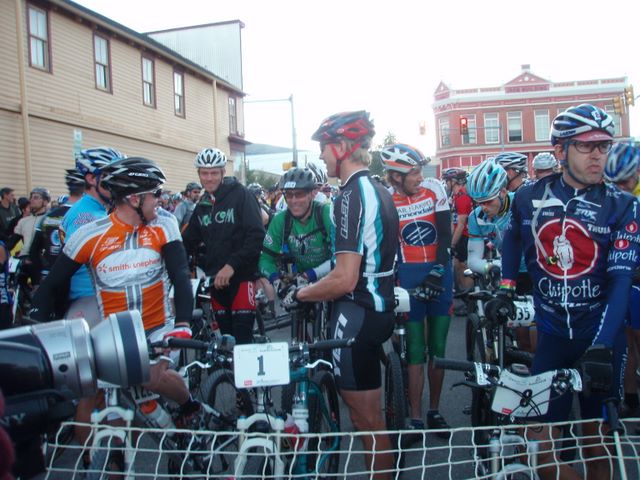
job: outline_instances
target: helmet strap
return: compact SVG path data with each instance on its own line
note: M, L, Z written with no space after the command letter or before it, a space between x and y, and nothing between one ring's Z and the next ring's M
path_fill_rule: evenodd
M343 160L347 158L355 152L361 146L361 142L356 142L351 149L347 150L342 156L338 155L335 145L335 143L330 143L329 145L331 149L333 155L336 159L336 176L340 179L340 167Z

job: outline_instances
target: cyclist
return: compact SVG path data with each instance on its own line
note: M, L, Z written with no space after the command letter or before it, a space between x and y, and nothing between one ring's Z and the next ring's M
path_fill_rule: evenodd
M493 157L495 162L502 166L507 173L508 180L507 189L510 192L514 192L520 188L524 183L528 173L527 164L527 156L517 152L501 152Z
M276 214L270 224L264 240L259 262L259 272L273 284L278 294L283 298L288 288L316 281L324 276L330 271L331 245L330 241L331 223L330 205L320 203L314 200L316 187L316 178L310 170L295 167L284 173L280 181L281 189L287 204L287 209ZM298 274L295 279L286 279L285 284L281 285L282 275L287 266Z
M398 278L401 287L411 289L421 286L425 290L421 300L412 297L407 325L408 381L408 393L411 412L410 429L424 430L421 405L424 385L425 341L425 320L427 327L428 351L429 409L427 413L427 426L432 429L445 429L450 427L439 412L440 398L445 370L433 368L433 357L445 357L446 341L451 318L449 314L452 303L453 274L449 254L451 242L451 217L447 196L440 182L434 179L423 179L422 168L429 162L419 150L406 144L394 144L383 148L380 153L389 184L394 188L393 199L400 220ZM403 436L407 443L419 439L414 435ZM448 438L447 432L440 432L440 437Z
M3 187L0 191L0 240L5 241L10 237L13 232L14 223L14 219L19 219L22 215L21 210L15 202L15 197L14 190L9 187Z
M12 323L12 311L11 307L12 301L12 295L9 289L9 272L8 263L10 256L9 251L3 241L0 239L0 330L11 327Z
M111 202L110 193L100 185L102 168L114 161L125 157L121 152L109 147L96 147L82 150L75 155L76 170L84 177L85 187L85 192L81 199L74 204L65 215L59 227L60 240L63 244L72 236L75 231L83 225L107 216L107 208ZM82 266L74 276L71 282L68 297L70 304L64 318L84 318L92 326L102 319L99 314L94 288L86 267Z
M45 188L41 187L36 187L30 193L29 201L30 215L20 219L15 227L14 232L8 242L8 246L10 250L22 239L22 247L18 255L20 257L24 257L28 256L35 232L36 226L47 212L49 203L51 199L49 191Z
M640 351L640 312L637 307L640 303L640 272L637 268L630 294L630 300L626 318L627 322L626 333L629 352L624 375L624 403L623 416L637 416L640 405L637 391L638 387L635 372L638 365L638 355ZM615 143L607 159L604 171L604 176L606 180L616 185L622 190L630 193L636 197L640 197L639 169L640 165L640 150L632 143Z
M473 282L464 276L464 271L467 267L467 249L469 237L468 230L468 217L473 209L473 202L471 198L467 193L466 186L468 174L464 169L458 168L450 168L442 171L442 178L449 194L452 213L453 233L451 244L451 253L453 260L455 284L460 291L473 286ZM462 309L460 313L465 313Z
M260 208L260 212L263 225L266 229L271 220L272 213L268 206L266 205L264 195L264 191L262 187L259 183L255 183L248 184L247 188L253 195L256 199Z
M251 343L256 309L254 284L256 279L258 259L265 234L259 207L252 194L234 177L225 177L227 159L225 153L216 148L204 148L196 157L194 163L205 192L196 206L189 223L183 234L188 253L195 253L199 245L203 242L206 250L204 270L207 275L214 278L211 294L213 310L222 333L234 335L238 343Z
M173 211L173 213L177 220L181 230L185 228L188 224L191 216L200 196L202 188L197 182L190 182L186 185L184 199L177 205ZM165 209L169 205L164 205Z
M46 276L61 250L62 245L60 240L59 229L60 224L63 218L72 205L78 201L84 192L85 184L83 176L76 169L68 169L65 174L65 182L69 191L69 195L66 202L48 212L36 226L33 240L29 252L29 257L33 265L32 282L34 286L40 283L42 276ZM64 315L64 311L59 311L60 315Z
M82 264L87 266L96 291L101 318L123 310L138 310L141 314L146 335L152 341L168 337L191 338L190 325L193 301L186 255L174 217L155 214L165 177L160 168L150 160L139 157L131 157L113 162L101 168L100 188L109 191L114 206L112 213L80 228L68 239L61 254L34 297L33 319L44 321L49 320L56 295L61 293ZM180 416L178 420L182 427L198 427L202 415L193 415L201 410L200 404L191 397L181 376L174 370L169 369L169 361L163 360L151 366L150 381L144 387L180 404ZM174 286L175 320L169 294L169 281Z
M328 179L325 171L313 162L308 162L307 167L313 174L315 178L316 187L314 200L322 204L330 202L330 197L323 191L324 187L328 185Z
M533 374L560 368L571 368L577 362L593 391L590 396L581 395L581 412L584 419L601 417L603 398L620 396L623 357L626 347L623 325L634 270L638 257L638 201L630 195L602 182L605 163L612 146L614 123L610 115L598 107L588 104L568 108L553 120L551 132L551 143L563 169L562 174L554 174L522 187L515 196L512 207L512 219L507 229L503 244L503 278L499 295L487 304L487 310L505 308L513 313L512 292L522 252L534 282L534 299L538 332L537 350L532 367ZM597 422L583 425L583 434L587 437L584 456L606 458L606 450L594 443L599 441ZM571 406L571 397L566 395L550 402L545 421L562 421L567 419ZM608 461L593 460L587 464L588 478L610 478ZM541 470L546 477L579 478L569 465L561 465L557 471L555 465ZM547 427L533 434L536 438L548 440L550 433L555 437L560 433ZM554 465L553 460L543 453L540 464ZM540 452L551 451L542 446Z
M336 113L324 120L311 139L320 142L321 158L327 166L327 175L339 178L342 184L341 191L334 201L333 222L336 227L334 245L335 267L329 274L317 282L289 293L282 303L333 301L331 308L331 326L336 338L356 338L353 348L334 351L334 370L340 394L349 409L352 422L356 430L373 432L385 429L381 400L381 369L379 357L380 346L391 335L394 325L394 289L393 268L398 236L398 215L389 192L379 183L371 180L368 169L371 159L369 149L375 128L366 111ZM374 473L391 468L393 461L389 437L385 435L363 436L364 451L376 453L367 455L367 465ZM389 478L389 474L377 473L372 478Z
M558 165L557 160L553 154L548 152L543 152L538 154L534 157L533 162L534 177L538 180L554 173Z

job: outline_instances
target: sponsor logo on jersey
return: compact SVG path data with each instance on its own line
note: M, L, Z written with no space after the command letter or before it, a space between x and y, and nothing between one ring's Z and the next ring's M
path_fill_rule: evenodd
M594 211L588 208L577 208L576 211L576 215L578 215L584 221L590 221L595 222L596 220L596 211Z
M614 247L618 250L625 250L630 247L630 243L627 239L621 238L617 238L614 243Z
M578 283L569 285L562 281L556 281L547 277L543 277L538 282L538 289L543 297L555 300L568 299L577 299L581 300L598 298L602 293L601 285L593 284L590 278L583 279Z
M412 246L420 246L420 247L434 244L437 240L437 234L435 226L430 222L419 220L410 222L403 226L401 230L401 237L406 244Z
M637 222L633 221L632 222L627 225L626 224L625 230L629 233L634 234L638 233L638 226Z
M572 279L580 277L589 273L593 270L599 255L599 247L585 227L576 220L567 218L563 221L558 218L544 222L537 233L540 242L536 242L537 263L546 273L557 279Z
M340 213L341 217L340 222L340 233L343 238L348 238L348 230L350 195L352 191L348 190L343 193L341 200L341 208Z
M133 285L139 285L144 286L149 285L160 279L164 267L160 253L148 248L140 248L133 251L129 250L125 251L117 251L108 255L99 262L95 268L97 280L100 286L107 289L121 289Z
M407 205L397 205L397 209L400 221L406 220L419 217L433 214L435 210L434 200L430 198L426 198L414 203Z
M609 226L598 226L590 224L586 224L587 229L591 232L598 234L610 234L611 231Z
M234 224L235 223L234 214L234 208L230 208L225 211L220 211L215 214L214 221L219 224L228 223Z
M621 262L630 262L634 263L634 264L638 262L638 255L636 251L632 249L630 250L626 250L614 249L609 252L608 258L608 262L614 263Z

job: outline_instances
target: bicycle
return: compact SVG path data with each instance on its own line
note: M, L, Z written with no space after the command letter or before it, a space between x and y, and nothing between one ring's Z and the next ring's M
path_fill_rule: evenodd
M285 344L243 345L236 348L234 354L235 371L234 375L236 386L241 389L250 383L256 391L256 412L248 416L240 416L237 421L238 451L234 466L235 478L263 478L267 476L280 479L285 475L310 475L317 479L337 473L339 467L340 419L338 396L332 373L326 369L316 369L320 365L329 363L311 354L336 348L347 348L353 343L353 339L335 339L310 343L295 344L290 347ZM283 408L290 411L291 418L284 412L274 412L270 400L270 387L284 383L295 384L295 394L284 400ZM286 435L286 419L293 420L291 426L295 425L295 434ZM283 380L283 365L292 367L290 373ZM330 432L320 437L307 434Z

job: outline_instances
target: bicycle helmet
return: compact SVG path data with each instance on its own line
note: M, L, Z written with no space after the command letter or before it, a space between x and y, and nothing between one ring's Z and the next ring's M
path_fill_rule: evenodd
M442 180L446 181L447 180L453 180L460 184L466 183L467 179L468 173L467 171L461 168L447 168L442 173Z
M308 169L304 169L295 167L289 170L283 174L280 180L280 190L290 190L294 189L313 190L316 186L314 174Z
M74 189L83 188L85 184L84 176L79 172L75 169L67 169L65 175L65 182L67 186L70 190Z
M342 112L332 115L324 120L316 131L312 136L312 140L322 142L328 142L338 140L342 138L358 142L360 148L368 148L375 133L373 122L370 120L368 112L363 110L357 111Z
M499 194L501 190L507 186L507 174L503 167L495 162L492 158L488 158L473 169L469 177L467 185L467 193L475 202L484 202L496 198Z
M162 171L153 161L140 157L129 157L112 163L103 168L101 186L111 192L114 199L123 198L129 195L141 193L153 192L162 186L166 182L166 177Z
M547 152L543 152L536 155L533 160L533 170L546 170L555 168L558 164L557 160L553 154Z
M189 182L186 186L185 190L186 192L190 192L194 190L202 190L202 189L201 185L196 182Z
M75 157L76 168L83 177L88 174L99 174L102 167L114 161L126 158L126 156L120 152L110 147L99 147L81 150Z
M52 199L51 198L49 190L43 187L36 187L31 190L30 195L36 194L40 196L41 198L47 202L48 202Z
M408 145L400 143L388 146L385 146L380 153L385 170L390 171L395 171L404 174L411 172L414 168L419 168L427 164L430 161L417 149Z
M69 196L65 194L66 195L61 195L57 197L57 201L59 205L63 205L66 204L69 198Z
M501 152L493 157L495 162L500 165L506 170L508 169L512 169L519 173L527 173L527 156L520 153L514 152Z
M226 166L227 160L225 153L219 149L215 148L205 148L199 152L195 159L194 164L198 168L222 168Z
M325 185L328 181L326 173L319 166L312 162L307 163L307 168L312 172L314 176L316 181L316 185Z
M638 175L638 170L640 166L640 149L632 144L620 142L614 145L608 156L604 171L604 175L607 180L614 183L623 181Z
M551 142L553 146L561 141L573 137L585 141L604 141L613 139L615 127L613 119L610 115L600 108L589 104L582 104L578 106L573 106L561 113L553 120L551 130Z
M255 183L255 182L248 185L247 188L254 196L260 196L263 194L263 190L262 186L258 183Z

